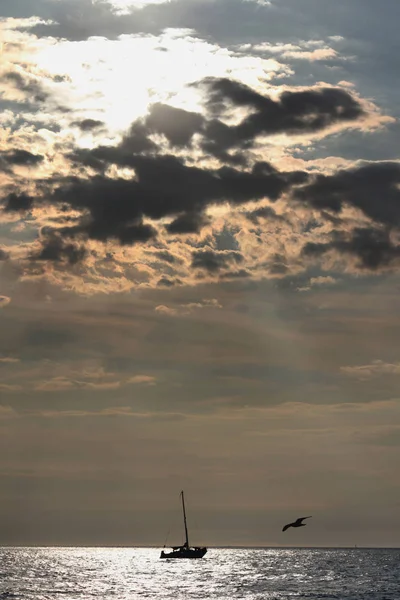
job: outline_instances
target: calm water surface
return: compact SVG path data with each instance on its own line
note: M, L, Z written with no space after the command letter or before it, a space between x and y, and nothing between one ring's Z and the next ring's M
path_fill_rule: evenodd
M318 600L400 600L400 550L338 549L259 549L233 550L211 549L203 560L159 561L159 549L1 548L0 553L0 598L40 600L63 598L67 600L110 599L126 600L147 598L154 599L216 599L281 600L303 598Z

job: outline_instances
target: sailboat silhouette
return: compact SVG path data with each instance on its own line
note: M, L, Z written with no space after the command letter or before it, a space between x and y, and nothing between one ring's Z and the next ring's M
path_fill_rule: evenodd
M185 503L184 498L184 494L183 489L180 494L181 497L185 532L185 543L181 546L172 547L172 552L167 552L161 551L160 558L164 559L169 558L186 558L190 559L199 558L203 558L207 551L207 547L190 547L189 543Z

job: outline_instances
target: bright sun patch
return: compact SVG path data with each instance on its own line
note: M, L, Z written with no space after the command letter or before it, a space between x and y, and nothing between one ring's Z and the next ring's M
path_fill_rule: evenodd
M288 69L274 58L253 57L238 55L227 49L197 38L190 30L169 29L159 36L122 36L117 40L97 38L76 42L51 40L35 48L35 63L32 67L36 72L47 73L50 78L64 78L53 87L60 103L84 118L100 119L105 122L109 131L120 131L127 128L136 118L146 114L149 105L155 102L166 102L188 110L200 110L199 93L187 85L207 77L224 77L229 75L257 88L262 80L269 80L276 76L289 73ZM37 43L32 39L33 47Z

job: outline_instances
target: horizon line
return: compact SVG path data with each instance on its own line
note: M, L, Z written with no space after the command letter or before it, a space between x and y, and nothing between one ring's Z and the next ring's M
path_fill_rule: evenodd
M395 550L400 550L400 546L395 546L345 545L341 546L313 545L292 546L262 545L208 545L207 549L233 549L231 550L239 549L279 550L294 549L298 550L305 549L327 549L325 550L356 549L376 550L380 549ZM79 544L80 545L71 544L67 545L63 544L0 544L0 549L7 548L16 548L49 549L53 548L66 549L76 549L80 548L85 549L151 549L158 550L165 546L145 545L128 545L124 544L118 545L91 545Z

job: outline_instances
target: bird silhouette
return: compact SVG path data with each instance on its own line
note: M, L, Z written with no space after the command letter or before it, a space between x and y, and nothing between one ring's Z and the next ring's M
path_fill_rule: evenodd
M307 524L301 522L306 519L311 518L311 516L306 516L308 517L303 517L299 518L295 521L291 523L287 524L283 527L282 531L285 532L288 528L293 527L295 528L304 526Z

